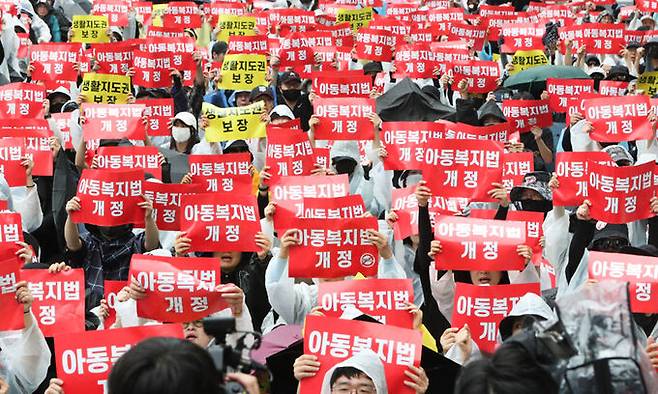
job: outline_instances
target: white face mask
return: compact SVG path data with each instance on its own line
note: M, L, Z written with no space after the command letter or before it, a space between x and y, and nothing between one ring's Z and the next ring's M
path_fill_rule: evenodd
M172 136L175 141L179 143L181 143L185 142L189 140L191 136L191 132L189 128L185 127L174 127L176 126L172 127Z

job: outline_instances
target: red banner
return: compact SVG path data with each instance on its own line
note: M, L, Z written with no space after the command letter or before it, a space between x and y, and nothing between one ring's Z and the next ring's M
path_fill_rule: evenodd
M158 149L153 146L110 146L106 147L99 147L95 156L97 167L99 169L121 170L142 169L145 173L149 173L158 179L162 179L161 167L159 162L160 158Z
M194 28L192 29L200 28L202 24L201 12L198 7L194 2L182 1L174 1L169 3L162 16L162 22L164 26L178 26L182 28Z
M168 184L156 182L144 182L143 186L144 190L144 194L153 204L153 213L158 229L162 231L180 231L180 213L179 215L181 195L195 195L204 191L201 185L193 184Z
M26 186L26 168L21 165L23 158L26 153L25 143L23 138L0 138L0 172L4 177L10 187L22 186Z
M592 203L590 211L592 217L607 223L624 224L654 216L650 208L650 200L654 194L655 188L653 178L655 163L651 162L634 166L618 167L608 166L589 162L589 182L588 187L589 199Z
M488 271L521 270L525 267L525 259L517 253L517 246L527 244L526 225L522 222L478 219L473 219L446 215L437 217L435 228L435 238L441 242L442 250L435 258L437 269L460 270L477 270Z
M82 107L86 120L82 127L85 141L96 139L120 139L145 140L145 127L142 119L145 107L143 104L97 104L85 103Z
M425 43L417 43L412 45L403 45L398 48L395 53L395 66L396 70L393 76L397 79L403 79L404 77L415 78L434 78L434 68L438 66L437 56L431 50L429 45Z
M456 40L464 40L468 42L469 47L476 51L480 51L485 43L487 30L488 30L486 25L476 26L463 23L455 23L450 26L449 34L449 38Z
M108 308L108 317L104 321L104 329L109 329L116 321L116 312L115 308L118 301L117 298L118 293L127 285L127 281L114 281L104 280L104 299L106 300Z
M5 211L6 212L0 212L0 246L9 253L13 253L19 249L15 242L24 242L22 227L21 215L18 213L9 212ZM4 255L0 255L0 259L4 257Z
M407 303L413 303L414 299L413 287L410 279L366 279L362 280L352 280L333 282L321 282L318 286L318 305L325 316L330 317L340 317L345 309L352 307L378 320L383 324L405 328L412 328L413 316L407 309Z
M53 274L44 269L29 269L21 271L21 279L28 281L28 286L34 298L32 309L41 330L46 338L61 334L85 331L85 286L84 271L80 269L74 269Z
M12 330L24 329L24 309L23 305L17 302L15 297L16 283L20 281L20 268L24 262L12 258L0 262L0 313L3 317L0 320L0 332Z
M543 230L544 215L542 212L522 211L517 211L509 210L507 214L506 220L512 221L523 222L526 224L526 245L532 247L533 253L532 262L536 265L538 265L542 257L542 249L540 243L540 238L544 235Z
M281 176L291 176L310 175L315 166L315 157L313 149L306 133L300 130L288 129L278 129L268 129L266 157L266 165L270 167L270 171L272 178L267 182L271 185L277 183Z
M529 132L534 127L546 128L552 126L552 113L550 109L548 100L504 100L502 107L503 112L508 121L512 124L515 129L520 132Z
M596 54L618 54L621 50L625 48L626 43L624 35L625 29L624 24L587 23L583 25L575 25L560 27L559 32L559 39L562 44L560 51L565 54L565 48L564 43L568 40L572 41L574 48L586 47L586 52Z
M472 60L464 63L458 63L453 65L454 81L452 86L453 90L458 91L458 85L460 81L466 79L468 83L468 92L473 93L479 93L486 94L496 89L498 85L498 80L501 76L498 62L491 61Z
M454 123L447 121L441 121L439 122L445 125L445 130L444 139L451 139L478 140L488 140L502 142L507 142L511 133L512 133L511 126L508 122L499 123L488 126L476 126L463 123Z
M166 324L164 325L125 328L97 331L87 331L79 333L61 334L55 337L55 351L57 370L57 377L66 382L66 394L102 394L106 391L105 386L111 369L118 359L140 341L153 337L166 337L183 338L183 330L180 324Z
M211 26L215 26L218 24L220 15L230 15L239 16L247 14L247 5L241 3L219 2L215 2L213 3L206 3L202 5L205 12L206 19ZM231 41L236 37L250 37L248 36L232 36L229 40L229 52L236 52L231 49ZM244 51L247 53L251 53L251 51ZM242 50L237 52L243 52ZM266 54L265 52L260 54Z
M501 50L504 53L508 53L513 54L520 50L525 51L525 50L544 49L542 41L545 31L545 27L543 24L531 23L508 23L503 25L500 31L504 41Z
M293 176L281 177L279 181L271 187L271 191L270 200L276 204L276 213L274 219L275 228L279 231L285 229L290 220L294 220L295 212L303 212L303 200L306 198L331 198L347 196L350 192L348 176L344 174L335 176Z
M53 165L52 152L49 139L53 134L47 119L34 119L20 118L18 119L6 119L0 120L0 137L17 137L23 140L25 144L24 154L28 158L34 161L34 165L32 172L33 176L52 176L53 172ZM16 146L23 146L21 144Z
M124 27L128 25L128 14L130 10L130 6L129 2L122 0L97 0L93 3L91 15L106 15L110 26Z
M103 226L114 226L126 224L141 224L144 220L144 210L139 208L137 204L144 201L142 197L144 174L143 170L131 170L121 171L85 169L82 173L77 190L77 196L80 200L81 210L72 212L70 216L75 223L85 223Z
M256 234L261 231L258 207L255 196L220 193L212 194L185 195L181 196L181 217L180 221L181 229L191 241L190 251L201 251L205 252L218 251L226 252L235 251L243 252L260 250L256 244L254 238Z
M428 182L427 186L436 194L446 197L464 197L476 201L492 201L487 192L492 188L491 183L502 183L502 163L503 149L502 144L492 141L462 140L431 140L423 158L423 166L424 180Z
M146 105L143 114L148 120L148 124L145 132L151 137L158 136L170 136L169 124L174 116L174 103L172 98L162 98L158 99L140 99L139 104Z
M413 394L414 390L406 386L403 382L408 379L404 373L410 365L419 366L422 349L422 335L419 331L374 323L330 318L319 316L308 315L304 330L304 354L311 354L317 357L320 364L320 368L314 377L302 379L300 386L300 393L311 393L330 392L328 372L333 371L335 365L368 349L373 353L373 359L378 355L384 369L388 391L403 394ZM378 370L375 359L366 363L373 369Z
M365 214L366 210L362 196L358 194L354 195L348 195L343 197L325 198L303 198L303 212L296 212L296 217L323 219L356 218L361 217Z
M44 107L43 103L46 98L46 91L44 87L36 84L19 82L21 83L13 83L0 86L0 116L3 118L44 118Z
M556 206L579 206L584 200L588 198L589 168L590 163L608 164L612 165L611 159L609 153L598 151L596 152L558 152L556 156L556 161L555 172L558 178L560 184L559 188L553 189L553 204Z
M362 59L366 59L374 61L390 62L393 58L393 51L397 44L397 36L387 31L371 28L362 28L357 32L355 45L357 58Z
M245 36L233 35L229 37L228 48L228 53L234 54L236 53L269 55L268 42L267 36L265 35Z
M190 155L188 159L190 167L190 172L192 179L192 183L200 185L208 192L230 192L236 195L250 195L252 190L252 178L250 172L251 161L249 153L237 153L233 154L209 155Z
M378 252L376 246L368 240L368 230L378 230L377 218L372 217L344 219L298 219L295 224L299 244L290 247L289 272L290 277L315 278L337 278L353 275L360 273L366 276L377 276Z
M649 140L655 138L652 125L648 118L650 108L650 97L643 95L619 97L613 100L609 98L587 99L583 102L585 119L592 123L593 129L589 134L592 140L602 142L612 142L642 140Z
M80 48L80 44L56 43L43 43L31 46L30 56L31 64L35 66L35 70L32 73L32 80L39 81L76 81L79 73L74 69L73 65L78 63L78 55Z
M615 81L601 80L599 83L599 94L607 96L624 96L628 87L629 82L619 81Z
M549 106L551 110L555 112L566 113L568 109L568 100L574 97L578 97L583 93L594 93L594 79L564 79L548 78L546 82L546 89L549 94Z
M134 278L146 291L146 296L137 302L137 313L139 317L156 320L162 322L186 322L199 320L221 310L225 309L229 306L223 299L217 289L221 281L221 271L219 261L214 257L203 258L197 257L191 258L133 255L131 260L129 278Z
M525 152L509 153L510 152L503 154L504 171L503 169L502 182L503 186L509 191L515 186L521 185L526 174L534 171L534 157L533 152Z
M132 79L133 84L145 88L170 88L173 83L169 68L174 68L180 71L182 78L183 85L188 86L192 86L193 81L196 71L196 64L192 57L192 53L160 52L149 52L140 50L134 52L133 65L135 69L135 74Z
M139 43L135 40L128 40L120 42L92 44L91 47L98 68L97 72L105 74L126 75L133 62L133 51L138 47Z
M381 133L384 146L387 152L387 156L383 160L385 170L405 170L414 169L418 170L422 168L424 154L429 140L438 140L443 138L444 124L435 122L383 122Z
M368 98L355 98L348 97L344 98L319 98L314 101L314 113L321 119L315 130L315 140L372 140L374 137L374 127L368 116L375 112L375 100Z
M588 257L588 268L589 278L599 280L609 280L625 282L629 282L629 288L630 304L632 312L649 314L658 312L658 270L658 258L645 256L638 256L629 254L613 253L606 253L590 251Z
M372 87L372 80L370 76L366 75L360 70L352 71L329 71L313 73L313 91L320 97L356 97L369 98Z
M480 286L462 283L456 283L455 298L452 320L452 327L461 328L467 323L470 329L472 338L478 346L481 352L492 353L497 346L498 326L502 319L508 316L514 306L522 296L528 293L534 293L540 296L540 288L539 283L486 286Z

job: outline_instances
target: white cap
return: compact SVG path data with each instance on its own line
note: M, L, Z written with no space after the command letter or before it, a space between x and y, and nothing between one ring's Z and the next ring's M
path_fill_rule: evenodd
M197 120L194 115L189 112L178 112L174 118L174 120L179 120L183 122L184 124L197 130Z
M48 95L49 96L53 94L60 93L65 95L69 97L69 101L72 98L69 89L63 86L60 86L55 89L56 90L51 91Z
M272 109L272 110L269 115L271 119L272 118L281 117L286 117L290 119L295 119L295 117L293 113L290 108L286 105L281 104L283 105L278 105ZM276 117L273 117L273 115L276 115Z

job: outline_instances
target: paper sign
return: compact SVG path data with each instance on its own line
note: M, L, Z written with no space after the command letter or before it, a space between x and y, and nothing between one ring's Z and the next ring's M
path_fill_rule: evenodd
M168 184L156 182L147 182L143 183L144 194L153 204L153 216L155 217L157 228L162 231L180 231L180 200L182 195L193 195L204 191L200 185L194 184Z
M603 142L612 142L642 140L647 140L655 138L653 128L648 119L649 112L651 108L649 96L640 95L619 97L612 100L608 98L587 99L583 102L585 119L592 123L593 129L590 133L591 140Z
M108 17L105 15L73 15L72 26L71 25L72 33L71 42L88 43L105 43L110 41L107 31L109 27Z
M535 67L539 66L548 65L549 63L547 58L543 51L544 50L530 50L528 51L520 50L515 52L512 58L511 63L514 67L510 74L513 75L519 72Z
M24 328L24 306L16 301L16 283L21 282L20 273L20 269L22 262L17 259L4 259L0 264L0 312L3 317L0 321L0 331L20 330Z
M375 112L375 100L368 98L318 98L313 102L314 110L314 114L320 118L320 122L315 129L315 140L372 140L374 137L374 128L369 116Z
M530 131L533 127L546 128L552 126L552 113L550 109L548 100L504 100L502 108L504 115L514 128L521 133Z
M209 155L190 155L188 160L190 167L190 172L192 179L192 183L199 185L203 191L210 192L224 192L233 193L236 195L247 195L251 194L252 188L252 177L250 172L251 162L249 153L231 153L233 154Z
M227 54L224 58L221 71L221 81L217 87L218 89L241 90L251 90L258 86L266 86L270 83L266 82L267 66L266 55L252 54Z
M44 114L44 110L43 103L46 98L46 91L44 87L36 84L22 83L13 83L0 86L0 113L4 119L9 118L43 118Z
M588 191L589 177L589 164L594 162L602 164L607 164L612 165L611 158L607 152L558 152L556 155L556 165L555 170L560 186L557 188L553 189L553 204L556 206L579 206L583 201L589 197Z
M82 109L86 120L82 127L85 141L101 139L120 139L141 140L145 140L145 127L142 119L145 107L143 104L88 104L84 103Z
M99 147L95 156L98 169L123 170L138 169L142 169L145 173L149 173L158 179L162 180L162 170L160 164L160 157L158 149L153 146L110 146L106 147Z
M205 137L208 142L214 142L234 140L242 140L250 138L261 138L266 136L266 129L265 125L261 120L262 113L264 112L264 104L261 100L257 102L243 107L220 108L208 103L202 103L202 111L209 121L209 125L205 130Z
M119 75L92 73L86 73L83 77L83 81L80 90L81 94L85 96L87 103L125 104L128 102L128 97L131 93L131 81L130 77L123 75Z
M367 7L360 9L339 9L336 15L336 25L343 23L348 22L350 25L353 31L357 31L363 27L368 26L369 22L373 19L373 11L371 7Z

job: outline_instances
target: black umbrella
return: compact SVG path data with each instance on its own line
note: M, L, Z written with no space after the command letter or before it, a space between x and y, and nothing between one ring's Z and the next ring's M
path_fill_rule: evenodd
M436 98L425 93L410 78L405 78L376 100L377 112L383 121L433 121L445 118L454 113L453 109L443 104Z

